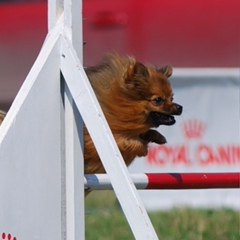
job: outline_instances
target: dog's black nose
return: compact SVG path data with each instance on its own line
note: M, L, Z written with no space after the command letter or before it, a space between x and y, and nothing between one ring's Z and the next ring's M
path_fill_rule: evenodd
M181 105L177 104L176 103L177 114L181 115L180 114L182 113L183 109L183 107Z

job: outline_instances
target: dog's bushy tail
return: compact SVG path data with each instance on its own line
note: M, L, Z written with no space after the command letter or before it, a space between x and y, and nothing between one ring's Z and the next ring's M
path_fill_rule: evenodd
M6 112L5 112L1 110L0 111L0 125L1 125L6 115Z

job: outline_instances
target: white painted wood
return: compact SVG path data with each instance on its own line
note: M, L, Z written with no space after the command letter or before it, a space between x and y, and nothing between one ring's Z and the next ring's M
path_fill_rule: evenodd
M131 179L125 164L108 126L102 111L99 105L82 66L71 43L67 38L67 36L62 36L61 63L61 69L65 78L66 82L85 123L92 138L106 170L112 183L113 187L136 239L158 239L144 207L138 195L135 187Z
M83 46L82 31L82 1L76 0L65 0L64 3L64 20L65 30L68 34L68 36L72 43L79 59L81 63L83 63L82 44Z
M77 109L71 94L66 84L64 84L65 100L65 129L66 137L65 136L66 147L66 216L67 240L84 239L85 235L85 226L84 222L85 218L84 199L84 182L83 178L84 172L83 145L83 122L78 110ZM77 52L78 58L82 60L82 6L80 0L64 0L64 29Z
M18 239L61 239L61 158L60 113L61 109L59 75L59 49L58 40L59 34L53 31L46 41L36 61L19 92L0 129L0 232L10 233L14 237Z
M85 217L84 204L84 188L83 177L84 173L83 158L83 122L79 112L76 107L68 88L65 83L64 89L65 93L65 144L66 178L66 218L67 240L84 239L85 233L85 226L84 221Z
M63 0L48 0L48 31L52 30L56 24L57 24L60 18L60 17L63 13Z

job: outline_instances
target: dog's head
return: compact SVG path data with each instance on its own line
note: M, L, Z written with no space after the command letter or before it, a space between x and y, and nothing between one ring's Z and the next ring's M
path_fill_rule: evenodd
M156 68L152 66L146 66L139 62L133 61L131 65L128 67L124 77L125 81L125 87L127 90L128 97L132 98L138 101L144 109L144 113L146 117L146 123L149 124L149 127L157 127L160 125L172 125L175 123L175 119L173 115L180 115L183 109L181 105L173 102L173 94L172 89L170 83L168 79L172 73L172 67L168 65L164 67L160 68Z

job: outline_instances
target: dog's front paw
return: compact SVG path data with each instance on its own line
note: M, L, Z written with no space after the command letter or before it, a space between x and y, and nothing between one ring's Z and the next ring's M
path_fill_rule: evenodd
M167 143L166 138L157 131L153 130L150 130L148 131L144 134L140 135L140 136L144 141L157 143L158 144L163 144Z

